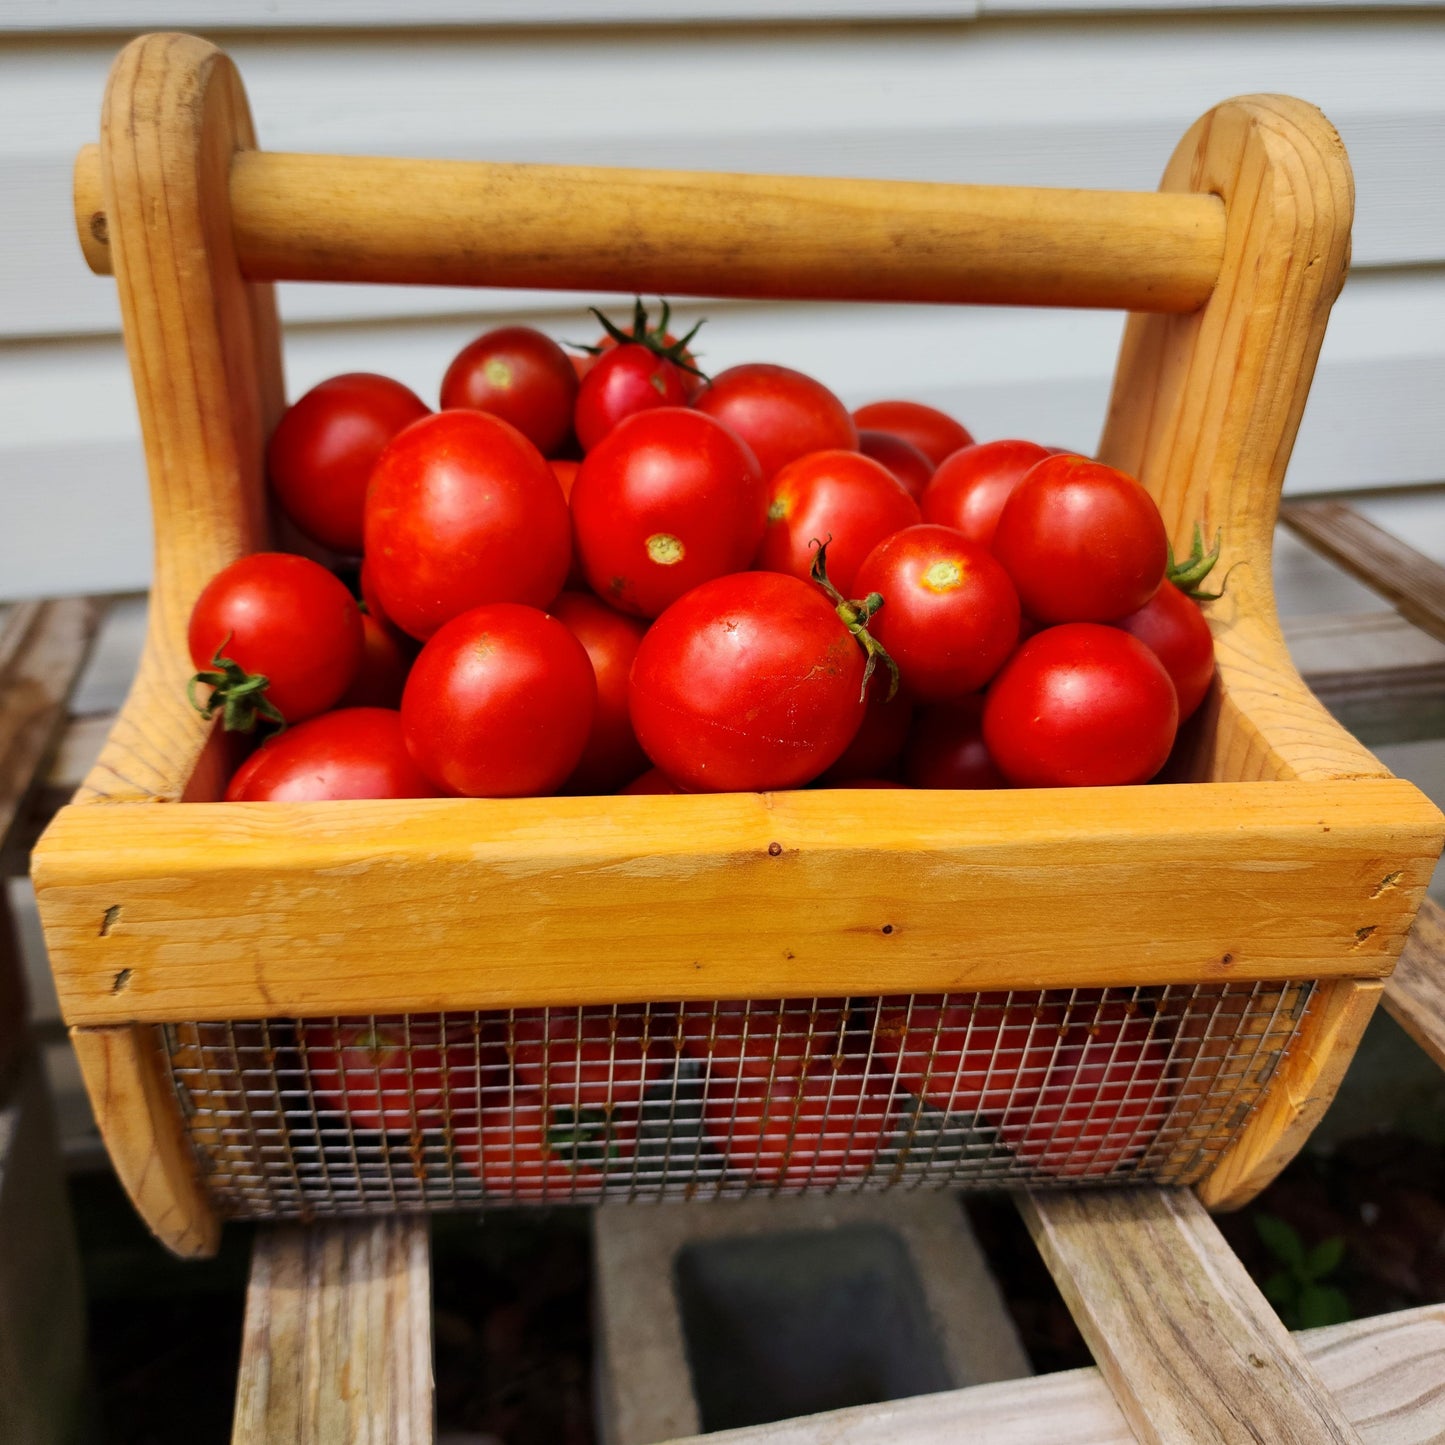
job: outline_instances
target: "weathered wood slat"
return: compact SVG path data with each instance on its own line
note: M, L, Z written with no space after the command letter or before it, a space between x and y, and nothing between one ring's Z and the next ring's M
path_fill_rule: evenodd
M673 1441L670 1445L918 1445L1039 1445L1039 1441L1066 1441L1068 1445L1134 1445L1136 1438L1099 1369L1089 1368L941 1393ZM1366 1445L1438 1445L1445 1437L1445 1306L1437 1305L1300 1333L1295 1338L1305 1358L1316 1368Z
M232 1445L424 1445L434 1439L428 1230L425 1218L402 1217L313 1227L287 1226L263 1230L256 1237L246 1309Z
M1428 897L1423 903L1394 974L1386 981L1384 1007L1439 1066L1445 1069L1445 910Z
M1136 1438L1151 1445L1234 1445L1320 1445L1359 1441L1359 1434L1235 1256L1198 1200L1187 1192L1134 1190L1073 1194L1038 1193L1020 1196L1020 1208L1036 1243Z

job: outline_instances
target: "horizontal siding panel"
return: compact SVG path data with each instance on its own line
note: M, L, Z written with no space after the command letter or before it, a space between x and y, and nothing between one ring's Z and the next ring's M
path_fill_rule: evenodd
M1149 190L1191 119L1225 96L1264 88L1299 94L1321 105L1341 129L1355 164L1359 194L1354 260L1359 268L1445 262L1445 187L1423 185L1445 148L1445 14L1394 17L1353 13L1321 18L1117 20L1088 25L1016 21L875 31L724 31L702 38L682 32L286 37L227 41L246 78L264 143L276 149L1033 184ZM96 134L100 98L115 42L88 38L58 46L0 41L0 45L0 337L108 333L118 326L113 289L86 273L73 232L69 190L72 155ZM295 295L291 315L313 321L443 314L478 304L465 295L389 288L311 288ZM521 296L501 304L529 310L537 298Z

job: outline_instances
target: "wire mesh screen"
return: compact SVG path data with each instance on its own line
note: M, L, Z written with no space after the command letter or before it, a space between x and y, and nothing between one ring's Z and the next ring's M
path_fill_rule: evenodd
M1311 984L1278 983L519 1010L509 1012L168 1025L163 1030L175 1088L215 1203L230 1216L297 1218L509 1203L732 1197L759 1192L1195 1181L1210 1168L1259 1098L1307 1012Z

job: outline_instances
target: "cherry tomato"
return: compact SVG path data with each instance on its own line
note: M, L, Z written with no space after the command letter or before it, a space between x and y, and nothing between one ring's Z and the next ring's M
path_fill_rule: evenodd
M1207 693L1214 673L1214 650L1212 633L1198 605L1167 579L1144 607L1113 624L1150 647L1164 666L1175 686L1179 702L1179 720L1181 724L1197 710Z
M1169 1075L1170 1042L1167 1031L1145 1005L1110 999L1086 1011L1091 1017L1071 1020L1060 1040L1038 1097L1021 1100L1003 1115L999 1134L1020 1160L1056 1177L1100 1177L1136 1160L1153 1140L1172 1108L1177 1088Z
M384 450L374 469L366 507L366 556L368 579L388 617L413 636L424 639L462 612L485 603L515 602L544 607L560 591L571 561L568 509L554 474L533 444L507 422L481 412L458 410L439 413L407 428Z
M569 515L571 493L581 462L569 459L550 459L549 464L569 505ZM568 591L582 591L588 586L574 544L570 549L571 561L565 584Z
M609 1116L639 1118L646 1090L666 1077L675 1058L675 1023L670 1014L597 1008L581 1009L560 1008L549 1010L517 1010L508 1031L514 1071L519 1084L539 1091L550 1105L605 1112Z
M846 999L827 998L815 1000L753 1000L684 1005L681 1020L685 1055L706 1063L710 1075L729 1078L743 1077L766 1080L775 1077L793 1077L806 1071L811 1065L840 1051L847 1015Z
M628 704L630 666L647 626L642 620L620 614L586 593L564 592L550 605L549 612L564 623L586 650L597 681L597 703L593 723L581 760L566 782L564 790L570 793L609 793L647 769L648 761L633 733Z
M385 1017L298 1022L297 1035L303 1063L317 1097L324 1108L343 1112L354 1128L416 1132L445 1127L445 1110L446 1070L442 1022L438 1017Z
M756 560L757 567L809 580L818 542L828 542L827 563L830 580L843 595L851 595L857 569L873 547L895 532L919 522L919 509L902 484L881 464L856 451L832 450L810 453L784 465L769 482L767 524Z
M332 707L347 690L362 665L363 629L360 611L344 584L323 566L308 559L283 553L258 553L241 558L218 573L198 596L188 627L188 646L198 679L214 687L207 712L224 707L225 727L232 731L252 731L258 714L294 724ZM217 657L231 660L232 668L219 667Z
M449 622L428 642L414 664L404 693L401 712L407 747L420 769L440 788L466 796L505 797L548 794L556 790L577 765L587 741L596 704L596 681L586 651L562 622L535 609L507 602L476 608Z
M400 713L382 707L350 707L327 713L288 729L266 743L234 778L226 794L226 801L314 802L347 799L416 798L437 796L437 790L412 762L403 740Z
M617 791L618 795L652 795L678 794L685 792L659 769L653 767Z
M878 592L885 601L870 623L872 634L894 659L904 685L920 700L933 701L962 696L980 689L1005 662L1017 642L1020 619L1018 598L1005 571L985 549L947 528L923 523L895 533L872 550L858 570L853 590L860 595Z
M894 400L871 403L857 409L851 414L858 428L887 432L912 444L925 454L936 468L950 454L974 442L968 430L947 414L933 407L912 401Z
M564 446L570 434L579 384L570 360L559 344L536 329L521 324L492 329L469 344L453 359L442 381L440 399L443 409L466 408L488 413L512 424L546 456Z
M984 700L983 735L989 752L1002 775L1018 787L1105 786L1148 782L1163 765L1174 742L1179 708L1174 686L1162 664L1148 647L1118 628L1082 623L1047 628L1024 643L1000 672Z
M643 411L663 407L683 407L689 399L681 370L643 345L620 345L598 358L581 384L575 410L576 435L584 452L590 452L622 420Z
M750 1183L824 1187L864 1176L873 1166L890 1133L893 1120L887 1094L872 1087L853 1061L838 1071L827 1060L804 1075L765 1080L746 1077L735 1079L714 1076L704 1104L704 1123L710 1139L723 1151L729 1171L748 1174Z
M771 478L787 463L810 452L834 449L858 450L857 429L842 402L820 382L795 370L765 362L732 367L717 375L695 398L693 406L731 428L754 452L766 480Z
M408 387L381 375L350 372L322 382L297 400L283 415L267 445L267 473L280 506L293 523L310 538L343 554L356 555L363 550L363 504L371 470L380 452L401 429L429 414L429 408Z
M972 694L955 701L935 704L918 711L903 756L903 776L912 787L931 789L982 789L1008 786L987 751L982 732L983 697Z
M662 300L660 318L655 326L651 324L646 309L638 297L630 322L624 327L617 327L624 339L607 332L597 339L590 354L570 357L579 377L583 380L604 354L630 340L638 342L678 365L689 400L707 383L697 369L696 357L687 345L703 323L699 320L681 340L667 329L672 313L668 302ZM593 307L593 314L603 321L602 314Z
M567 1199L575 1191L595 1189L604 1185L608 1171L627 1167L635 1154L636 1126L634 1121L611 1119L601 1110L574 1110L567 1105L545 1105L540 1092L516 1087L511 1098L482 1106L476 1136L458 1134L457 1151L462 1160L479 1175L485 1193L494 1197Z
M689 791L758 791L802 786L837 760L862 724L865 656L818 587L781 574L750 571L706 582L675 603L655 623L643 639L633 663L630 698L633 726L644 751L667 775Z
M414 642L389 624L376 618L368 612L362 614L363 638L363 658L356 677L339 703L348 708L369 707L398 709L415 648Z
M838 760L821 775L818 781L820 786L843 786L863 780L886 780L896 775L915 711L912 698L901 688L889 699L890 679L887 669L876 669L869 682L866 709L863 721L853 739Z
M1165 574L1168 546L1162 518L1151 496L1136 480L1110 467L1071 455L1055 455L1038 462L1015 488L1001 509L992 550L1014 581L1025 614L1043 623L1116 621L1143 606L1158 588Z
M670 407L644 412L622 422L586 458L574 484L571 503L577 550L591 588L609 604L634 615L652 617L703 581L747 568L757 550L765 523L766 498L763 483L751 453L728 429L710 417L687 409Z
M889 469L916 501L920 500L935 471L934 465L930 458L913 443L885 431L859 429L859 448L862 454L880 462Z
M1051 453L1048 449L1024 440L1001 440L964 447L947 457L938 467L920 501L923 520L954 528L970 540L990 548L1004 503L1028 471Z

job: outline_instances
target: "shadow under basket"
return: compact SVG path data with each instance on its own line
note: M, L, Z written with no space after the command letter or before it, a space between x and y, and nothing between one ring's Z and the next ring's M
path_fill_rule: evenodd
M35 884L62 1006L114 1165L151 1229L180 1254L213 1251L222 1217L297 1218L525 1201L702 1199L776 1190L1191 1183L1213 1208L1244 1203L1292 1157L1327 1104L1396 960L1438 856L1445 819L1332 721L1293 671L1275 617L1269 558L1282 477L1348 251L1353 185L1338 135L1312 106L1278 95L1226 100L1186 133L1155 195L306 156L257 151L239 78L224 54L191 36L151 35L127 45L109 78L101 140L76 163L77 226L91 268L116 277L153 487L157 559L147 646L133 691L94 770L35 850ZM1227 594L1209 607L1218 675L1158 786L972 793L845 790L749 795L224 805L231 742L186 706L186 624L195 597L217 569L270 543L262 453L285 398L272 281L289 279L539 287L689 295L1113 307L1130 314L1098 455L1150 488L1176 547L1219 531Z

